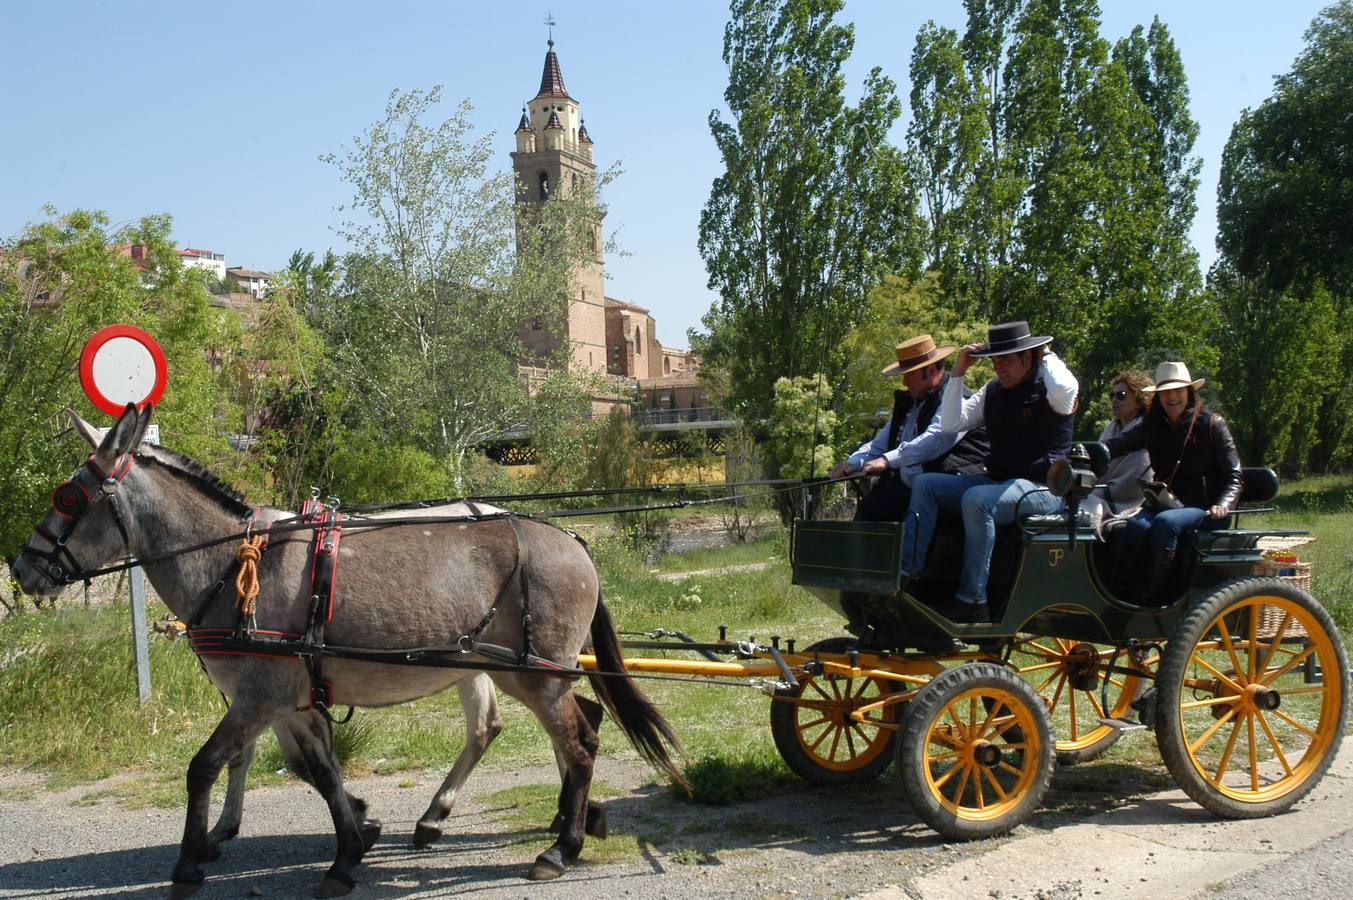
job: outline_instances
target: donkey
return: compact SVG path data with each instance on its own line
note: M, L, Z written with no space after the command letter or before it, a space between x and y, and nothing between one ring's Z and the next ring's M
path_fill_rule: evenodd
M616 629L601 599L596 571L582 545L561 529L532 520L520 521L522 544L511 521L499 519L474 522L432 522L344 531L326 643L376 652L448 645L482 625L479 640L572 667L589 636L599 669L589 677L596 695L644 759L678 782L684 781L671 755L681 748L668 722L625 673ZM94 450L87 462L53 493L53 504L12 569L25 593L51 597L92 569L131 554L142 560L148 578L174 615L203 629L233 629L241 616L229 598L211 589L232 568L233 548L221 544L185 553L173 552L237 533L252 507L188 457L141 443L153 411L129 405L105 437L72 413L75 428ZM336 834L337 854L315 893L320 897L342 896L354 888L353 871L375 836L360 830L365 806L345 792L328 721L312 704L310 675L299 657L206 654L201 658L211 681L230 699L229 710L188 766L186 828L172 878L172 897L191 896L206 878L200 865L214 852L207 831L211 788L225 764L240 759L266 728L273 727L294 743L294 756L329 808ZM556 879L576 860L583 845L588 796L598 741L565 676L510 668L489 672L496 686L531 709L549 736L563 772L558 838L527 871L532 880ZM325 658L324 671L335 704L373 707L405 702L437 692L476 674L473 669L412 666L339 657ZM311 542L301 534L277 536L258 562L257 629L300 634L310 626ZM265 508L253 520L258 528L289 514ZM470 651L466 659L490 666L496 661Z

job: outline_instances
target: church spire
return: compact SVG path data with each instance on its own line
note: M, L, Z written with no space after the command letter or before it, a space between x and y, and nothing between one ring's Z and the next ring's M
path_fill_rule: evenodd
M547 41L548 48L545 58L539 91L535 100L544 97L558 97L571 99L564 85L561 69L557 55L554 50L554 42L552 38Z

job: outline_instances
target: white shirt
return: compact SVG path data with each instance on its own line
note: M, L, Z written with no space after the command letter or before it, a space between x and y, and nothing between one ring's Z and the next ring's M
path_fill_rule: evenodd
M924 463L944 455L962 439L964 432L948 433L941 429L939 412L935 414L926 430L920 434L916 433L922 402L914 402L899 431L897 446L890 448L886 446L892 423L891 417L872 440L861 445L847 460L858 472L866 461L882 457L893 468L905 484L910 485L916 475L922 473Z
M943 391L938 417L946 432L962 432L985 425L984 402L987 384L966 399L963 396L963 377L951 375ZM1047 401L1052 410L1061 415L1068 415L1075 411L1078 392L1078 381L1068 368L1050 349L1045 353L1035 378L1044 382L1047 388Z

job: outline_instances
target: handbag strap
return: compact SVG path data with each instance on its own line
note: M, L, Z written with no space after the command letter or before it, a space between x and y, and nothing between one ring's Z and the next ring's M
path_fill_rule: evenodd
M1175 466L1169 478L1165 483L1166 489L1171 489L1173 481L1182 462L1182 459L1189 443L1193 436L1194 426L1198 417L1202 410L1202 403L1200 398L1196 403L1194 412L1189 423L1188 430L1178 458Z

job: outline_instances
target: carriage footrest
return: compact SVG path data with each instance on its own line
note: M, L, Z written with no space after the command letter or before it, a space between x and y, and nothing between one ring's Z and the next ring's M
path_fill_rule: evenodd
M1121 733L1136 731L1145 730L1147 726L1134 720L1106 717L1098 720L1100 724L1112 727L1116 729Z

